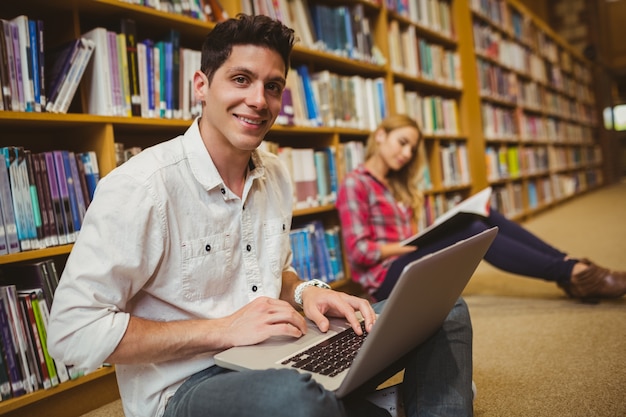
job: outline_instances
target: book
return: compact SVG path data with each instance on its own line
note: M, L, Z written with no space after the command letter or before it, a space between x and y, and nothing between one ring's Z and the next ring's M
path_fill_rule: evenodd
M141 96L139 82L139 76L137 50L137 45L136 24L134 20L130 18L122 18L120 26L120 30L126 42L126 49L128 68L129 89L131 102L131 116L141 116Z
M58 243L62 245L69 243L68 238L68 233L67 231L64 208L59 191L59 187L57 179L56 167L54 161L54 156L51 150L43 153L44 161L47 172L47 179L50 192L50 197L53 210L54 223L56 226L56 232Z
M48 308L42 292L38 289L33 289L29 291L35 319L36 326L41 343L45 362L52 386L56 386L60 382L58 376L57 367L53 358L49 354L47 347L47 324L44 320L44 317L47 317L49 313L44 314L42 311L45 307L46 312Z
M11 398L12 396L11 381L9 377L9 372L8 365L6 359L6 349L2 343L2 338L0 335L0 402Z
M441 233L445 233L446 226L452 226L453 221L462 213L467 213L474 214L485 217L489 215L491 203L491 198L492 188L488 187L464 200L452 207L434 220L434 222L414 235L402 241L400 245L411 245L418 246L430 239L436 238Z
M8 308L8 300L5 304L5 298L0 290L0 339L4 352L4 358L6 362L11 389L13 397L18 397L26 393L24 386L24 377L18 361L18 352L9 317Z
M42 342L40 338L31 298L30 291L18 291L18 301L25 327L25 333L28 344L33 353L34 358L33 369L37 377L39 387L45 389L49 389L52 385L43 350Z
M63 83L59 91L58 96L54 102L51 111L57 113L67 113L89 62L93 53L95 46L94 42L92 40L80 38L81 40L79 52L74 61L71 63L68 74Z
M80 229L82 222L75 184L75 180L71 166L70 152L65 150L52 151L55 156L55 165L57 169L57 179L59 183L59 187L62 197L67 198L69 210L67 214L68 216L68 224L71 224L71 228L73 236L73 241L75 241L76 235Z
M75 241L75 237L74 220L72 216L72 204L70 200L70 194L63 159L63 155L62 151L51 151L54 167L56 187L62 215L64 230L64 234L67 239L65 243L70 243Z
M39 69L38 67L39 75L40 101L41 111L44 111L47 101L47 93L45 71L45 54L44 31L44 21L40 19L36 19L37 37L38 59Z
M16 72L21 73L21 83L23 94L24 111L31 112L35 111L35 100L33 78L33 74L31 64L32 57L30 53L30 40L28 22L28 17L25 15L19 15L11 20L15 25L18 37L17 42L17 48L13 48L17 53L16 57L19 61L19 65Z
M37 246L38 248L45 247L44 243L45 241L44 228L41 211L39 192L37 188L36 178L34 169L33 155L31 151L25 148L24 154L26 169L26 174L28 182L28 186L29 196L31 203L32 216L36 232Z
M42 93L40 73L40 66L39 59L40 55L39 50L39 30L37 21L33 19L28 19L28 32L30 48L29 50L30 54L29 61L30 70L32 74L34 98L33 107L33 111L38 112L42 112Z
M56 100L60 92L62 86L69 73L70 67L76 58L80 50L81 38L79 38L66 43L50 51L50 56L49 61L53 63L47 66L48 94L48 99L46 105L46 110L51 111Z
M107 30L102 27L97 27L83 34L83 37L90 39L95 43L95 48L93 56L88 65L84 74L86 87L87 107L87 112L91 114L112 116L114 114L113 87L110 73L111 69L108 37Z
M18 240L22 251L29 250L37 248L36 230L33 216L27 171L26 161L23 148L19 147L6 147L2 149L8 167L14 212L16 220Z
M0 150L0 199L2 202L0 205L0 213L4 228L7 248L7 253L15 253L20 251L20 245L17 233L17 226L13 206L8 167L8 162L5 158L1 148Z
M88 198L90 202L93 198L97 184L100 178L100 175L96 153L93 151L89 151L83 152L77 155L81 160L84 167L86 183L88 191Z
M13 340L16 359L22 378L24 392L29 393L35 390L37 378L32 368L33 360L34 359L28 349L24 323L21 317L16 289L15 285L8 285L4 286L0 286L0 298L4 307L8 319L8 323Z
M0 90L1 98L0 102L1 110L5 110L9 111L12 110L11 105L12 105L11 98L11 84L9 68L9 60L7 52L7 47L4 34L4 24L0 19Z

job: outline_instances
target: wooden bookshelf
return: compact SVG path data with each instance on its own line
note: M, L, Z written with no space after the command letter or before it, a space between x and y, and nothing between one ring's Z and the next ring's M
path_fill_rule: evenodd
M522 37L514 34L509 23L497 20L472 6L474 2L459 0L427 0L429 4L448 16L433 22L426 21L385 1L348 0L336 2L309 0L312 4L360 6L369 22L377 59L354 59L312 45L298 44L292 56L292 66L304 65L313 73L326 70L340 76L382 81L384 86L387 113L413 108L419 95L423 107L454 109L451 114L419 116L424 132L431 182L425 193L434 208L431 215L439 214L455 200L467 197L488 185L497 189L520 188L521 207L510 216L519 220L602 184L601 168L602 158L596 144L597 117L593 113L594 105L589 63L558 38L550 29L514 0L487 1L519 15L527 30ZM115 143L144 147L167 140L184 132L191 121L133 117L112 117L87 114L85 87L81 85L68 114L35 113L0 111L0 146L21 145L36 152L60 148L97 153L101 175L105 175L116 167ZM137 24L138 38L160 38L169 28L181 32L181 46L197 49L214 24L116 0L24 0L3 5L0 18L9 19L20 14L44 20L46 50L76 37L98 25L117 31L121 17L131 17ZM105 368L87 376L61 384L55 388L0 402L0 415L20 416L27 415L77 416L119 397L113 368ZM312 126L278 126L274 126L266 139L282 146L301 147L329 146L338 150L351 141L364 142L369 132L367 127L334 125ZM475 45L474 27L479 24L533 56L537 66L549 66L561 81L531 74L528 68L514 66L481 50ZM488 147L518 147L535 156L540 152L552 155L545 169L531 171L525 164L517 177L490 178L488 173L485 154ZM518 118L545 126L563 126L559 134L523 136L518 132L506 137L486 134L483 105L507 111ZM492 66L495 72L505 72L523 86L529 98L521 102L518 94L486 94L479 82L479 62ZM71 252L72 244L0 256L0 265L52 257L64 258ZM294 223L321 218L325 226L339 226L339 219L333 203L294 210ZM558 185L564 182L576 184L570 191L539 200L536 206L530 203L529 189L545 182ZM405 61L410 54L401 51L402 62L392 62L392 50L399 39L389 38L394 30L414 37L416 62ZM452 178L441 157L463 152L467 157L460 176ZM449 64L443 75L426 70L423 54L429 50ZM350 280L348 266L344 256L345 279L332 284L338 289L360 294L360 288ZM223 1L228 13L232 16L243 10L240 1ZM399 94L410 95L404 100Z
M591 77L592 68L589 62L561 39L543 22L516 0L491 0L486 2L470 1L470 21L474 44L472 50L466 49L464 68L474 66L477 71L479 104L481 111L482 132L476 132L484 147L487 182L492 185L500 203L500 208L509 218L522 219L588 190L603 185L602 155L598 141L599 120L596 110ZM472 157L479 159L481 154L478 150Z

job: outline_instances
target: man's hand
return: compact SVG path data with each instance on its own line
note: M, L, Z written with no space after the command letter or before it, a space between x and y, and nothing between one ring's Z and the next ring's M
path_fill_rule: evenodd
M303 309L306 316L315 323L322 332L326 332L330 325L329 321L327 317L334 317L345 318L357 334L361 335L362 331L359 319L356 314L357 311L361 313L365 323L365 327L366 331L370 331L376 319L376 315L368 300L360 297L353 296L343 292L320 288L312 286L304 289L302 295L303 305Z
M229 316L225 318L227 325L226 334L230 345L235 346L256 344L274 336L287 336L300 337L305 334L307 329L305 320L299 312L288 302L267 297L259 297Z

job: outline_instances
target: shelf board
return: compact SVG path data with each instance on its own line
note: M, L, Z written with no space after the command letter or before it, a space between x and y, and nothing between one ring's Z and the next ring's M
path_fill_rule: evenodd
M91 373L76 379L62 383L53 388L40 390L15 398L0 402L0 415L4 415L14 417L31 415L62 416L67 417L80 415L94 408L113 401L119 398L119 392L117 386L114 367L103 367ZM59 396L72 399L71 404L66 402L63 409L59 409ZM56 404L49 404L52 400ZM90 394L87 398L86 393Z
M49 258L55 256L69 254L73 245L69 244L67 245L63 245L40 249L26 251L0 256L0 265L45 258Z

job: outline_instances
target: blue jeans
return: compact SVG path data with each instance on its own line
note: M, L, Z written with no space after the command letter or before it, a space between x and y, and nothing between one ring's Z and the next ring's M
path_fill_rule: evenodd
M402 391L407 416L440 416L445 417L472 416L473 409L471 385L472 377L472 330L468 308L463 300L459 299L440 330L424 343L399 360L357 392L344 399L339 399L331 392L324 389L308 375L293 370L279 369L256 371L232 372L217 366L210 367L190 377L177 391L167 406L164 417L357 417L389 416L387 412L364 400L365 395L401 369L405 370ZM374 304L375 311L380 312L384 305L384 301Z

